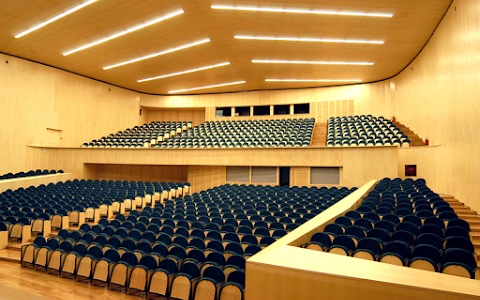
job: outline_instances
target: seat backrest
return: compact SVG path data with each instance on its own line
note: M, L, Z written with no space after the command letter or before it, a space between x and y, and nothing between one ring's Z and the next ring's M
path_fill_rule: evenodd
M233 282L239 284L243 287L245 286L245 272L243 271L234 271L230 273L227 278L227 282Z
M217 283L224 282L225 280L225 275L223 271L219 267L215 266L210 266L206 268L203 273L203 277L209 278L214 280Z
M180 267L180 268L179 272L189 274L192 278L196 278L200 276L200 270L198 266L193 262L184 262Z

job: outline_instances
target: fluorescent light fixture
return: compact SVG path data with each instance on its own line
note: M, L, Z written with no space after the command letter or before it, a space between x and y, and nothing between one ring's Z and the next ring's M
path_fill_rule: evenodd
M136 82L144 82L159 79L175 76L180 75L196 72L200 71L214 68L228 65L231 63L229 62L224 62L226 63L222 63L208 66L192 69L174 73L167 74L159 76L139 80Z
M350 43L373 44L384 44L384 41L376 40L368 40L346 39L338 39L316 38L305 38L283 37L279 37L257 36L244 36L238 35L233 37L236 39L254 40L275 41L290 41L309 42L313 42L336 43Z
M62 54L65 56L69 55L76 52L86 49L113 39L149 26L160 22L178 15L182 14L184 11L181 9L145 23L128 29L107 37L88 44L82 46L64 53Z
M202 40L191 43L177 47L173 48L160 52L141 57L137 58L127 61L105 67L102 69L106 70L125 65L144 60L170 53L180 50L192 47L198 45L202 44L207 43L211 40L207 38Z
M293 13L304 14L310 14L331 15L354 16L377 17L385 17L390 18L394 15L390 13L371 13L361 12L345 11L323 10L296 9L290 8L280 8L266 7L244 6L220 5L211 5L211 9L232 10L246 11L265 12Z
M241 84L245 83L247 81L237 81L235 82L226 83L220 84L207 86L191 88L187 89L178 90L172 91L167 92L169 93L178 93L190 91L203 89L207 89L219 87L234 85Z
M363 80L359 79L265 79L266 82L360 82Z
M345 62L325 61L299 61L279 60L253 60L250 62L255 63L261 63L282 64L310 64L331 65L374 65L374 63L368 62Z
M53 22L70 14L97 1L98 0L90 0L88 1L83 3L71 9L52 18L27 30L19 34L15 35L15 38L19 38L26 35L27 34L39 29Z

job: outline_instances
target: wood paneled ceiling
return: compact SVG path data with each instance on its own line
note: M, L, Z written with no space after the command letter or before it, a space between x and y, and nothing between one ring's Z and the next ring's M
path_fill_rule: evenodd
M374 82L394 76L409 64L425 45L451 4L451 0L339 0L335 1L317 0L285 0L281 1L251 0L141 0L99 0L38 30L19 38L14 36L65 11L82 3L87 0L2 0L0 7L0 52L16 56L66 70L98 80L143 93L158 94L168 94L172 91L239 81L246 81L242 84L184 92L184 94L214 93L327 86L349 84L345 82L266 82L265 79L360 79L364 82ZM211 5L245 5L259 7L292 8L296 9L393 13L392 18L331 15L241 11L212 9ZM246 40L235 39L237 35L306 38L381 40L384 44L338 43ZM180 9L185 13L106 42L66 56L61 54ZM264 60L373 62L375 65L323 65L251 63L254 59ZM210 42L108 70L102 69L107 66L185 45L208 38ZM228 62L227 66L145 82L136 82L141 79L203 67Z

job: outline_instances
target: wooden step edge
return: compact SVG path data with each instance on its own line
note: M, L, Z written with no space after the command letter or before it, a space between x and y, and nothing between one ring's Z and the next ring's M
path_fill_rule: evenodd
M468 222L469 220L478 218L478 215L475 213L460 213L454 212L457 214L458 218L464 219L464 220Z
M457 211L461 213L464 212L470 214L476 214L478 213L470 208L466 207L451 207L456 211L457 213Z
M20 248L11 246L6 246L5 250L6 249L7 250L16 251L20 252L21 250L21 246Z
M480 216L478 214L472 215L474 214L466 214L465 217L466 219L465 220L469 222L478 223L478 222L480 218Z
M8 262L13 263L21 264L21 260L19 259L12 258L0 257L0 261Z

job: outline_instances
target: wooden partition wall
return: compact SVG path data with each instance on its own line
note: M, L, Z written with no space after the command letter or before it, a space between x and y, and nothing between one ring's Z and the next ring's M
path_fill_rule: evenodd
M51 183L63 182L67 180L72 180L76 178L70 173L59 173L55 174L37 176L34 176L19 178L8 179L0 180L0 194L9 189L14 190L20 188L27 188L31 186L38 186L42 184L47 185Z
M196 191L226 183L226 166L291 167L291 183L300 186L309 185L310 167L341 167L340 185L350 187L358 187L372 178L397 177L398 173L398 146L385 147L337 148L318 147L296 148L261 148L251 149L247 148L213 149L145 149L79 148L63 148L29 147L32 164L40 164L44 168L69 170L76 178L99 179L111 179L130 178L138 180L152 178L162 181L182 181L186 178L192 185ZM169 174L173 170L179 171L182 175Z

